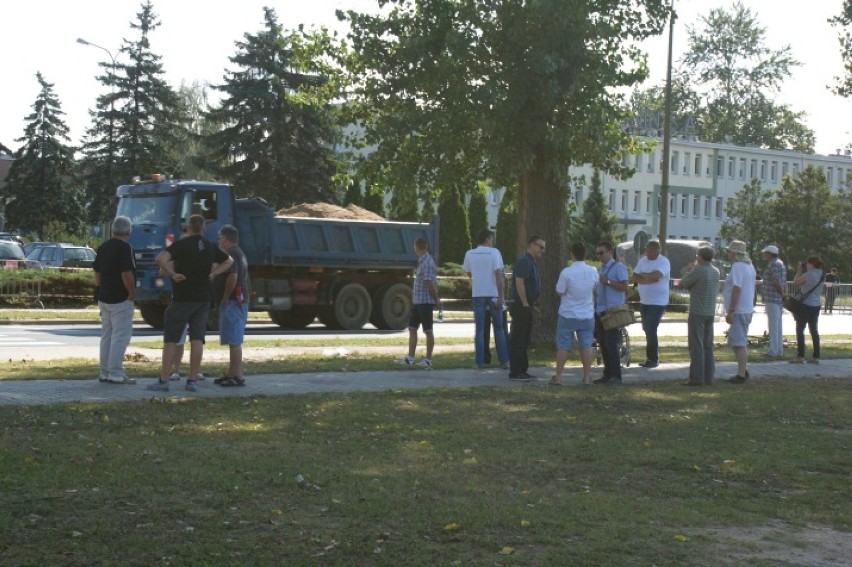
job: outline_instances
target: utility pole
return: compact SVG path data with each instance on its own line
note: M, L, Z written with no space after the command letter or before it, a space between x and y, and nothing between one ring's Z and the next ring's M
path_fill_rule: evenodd
M673 29L675 17L674 6L674 0L671 0L671 8L669 28L669 37L665 94L663 142L662 173L660 196L659 219L659 239L661 250L661 254L665 255L666 251L667 227L667 222L669 206L669 185L670 153L672 99L672 69L673 47Z

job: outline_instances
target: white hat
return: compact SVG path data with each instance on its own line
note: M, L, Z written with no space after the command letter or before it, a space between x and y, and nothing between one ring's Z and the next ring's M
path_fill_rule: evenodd
M765 247L765 248L761 251L765 253L769 253L777 256L779 253L779 249L774 245L770 245Z

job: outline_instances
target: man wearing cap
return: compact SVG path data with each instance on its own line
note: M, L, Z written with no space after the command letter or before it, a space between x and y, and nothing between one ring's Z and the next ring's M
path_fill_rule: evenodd
M726 381L735 384L743 384L750 378L747 368L748 357L747 346L747 332L752 318L756 283L756 272L748 255L745 243L735 239L727 245L727 257L731 265L723 289L723 298L726 315L726 321L730 326L728 332L728 345L732 348L737 364L737 374Z
M779 359L783 357L782 321L784 288L786 281L786 270L784 264L779 258L779 249L774 245L765 246L763 251L767 264L762 276L761 292L763 296L768 323L769 348L764 355L769 358Z

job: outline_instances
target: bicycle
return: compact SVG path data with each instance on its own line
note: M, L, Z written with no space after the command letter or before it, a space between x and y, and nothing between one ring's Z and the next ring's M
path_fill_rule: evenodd
M631 355L630 336L625 327L622 327L619 331L619 339L618 343L619 357L622 367L629 367L631 363ZM595 350L595 366L601 366L603 359L602 348L598 343L596 339L593 339L592 346Z

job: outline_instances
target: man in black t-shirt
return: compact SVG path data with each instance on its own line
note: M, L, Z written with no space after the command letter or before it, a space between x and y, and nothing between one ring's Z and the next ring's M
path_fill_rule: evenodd
M205 221L202 215L192 215L187 225L187 236L175 242L159 254L156 260L162 271L171 277L173 282L172 303L166 308L164 322L164 341L160 381L148 386L150 390L169 391L170 373L174 363L176 345L188 323L190 346L190 369L186 385L186 390L195 391L198 373L201 365L207 320L211 301L210 281L216 276L227 271L234 261L214 243L203 237Z
M99 381L117 384L135 384L135 380L127 376L123 366L124 354L132 336L135 292L135 266L132 248L128 242L132 226L129 217L117 216L112 224L112 238L106 241L98 248L93 265L101 323L100 360Z

